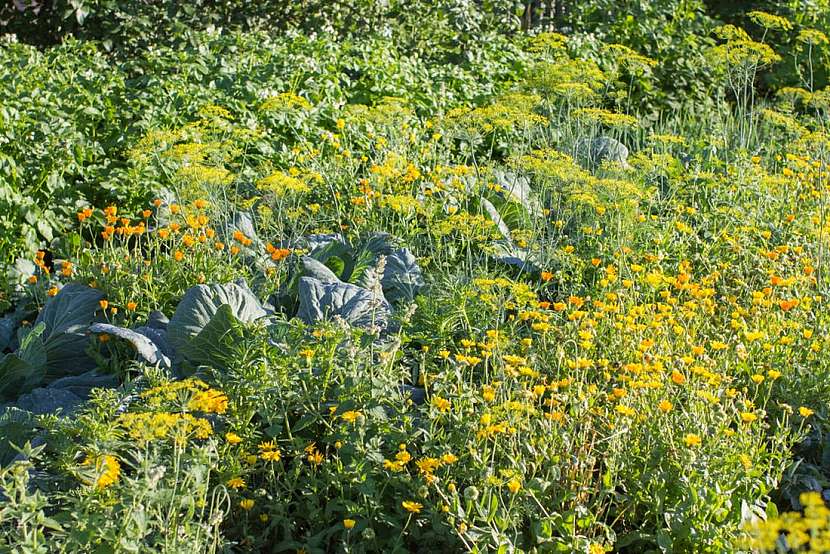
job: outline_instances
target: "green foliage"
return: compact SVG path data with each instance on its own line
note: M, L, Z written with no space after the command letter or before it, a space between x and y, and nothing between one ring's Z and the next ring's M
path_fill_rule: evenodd
M42 12L60 22L90 9L76 35L132 36L121 46L70 40L42 52L9 40L4 47L3 154L3 220L15 311L0 319L0 436L0 550L357 551L726 552L752 538L759 549L827 518L776 516L783 505L827 485L828 314L827 309L827 91L791 88L764 100L756 84L778 62L780 37L821 19L819 12L788 23L772 14L745 14L770 32L715 25L701 2L668 0L649 3L591 1L571 6L553 21L575 25L566 35L550 32L511 37L494 31L498 16L533 27L536 15L506 3L371 3L351 20L347 4L329 3L318 13L292 5L286 27L309 25L312 16L335 28L338 38L290 30L278 33L248 30L274 3L246 9L221 32L206 27L239 3L194 3L205 15L169 3L70 2L71 13ZM92 25L123 9L122 28ZM170 9L150 26L160 6Z

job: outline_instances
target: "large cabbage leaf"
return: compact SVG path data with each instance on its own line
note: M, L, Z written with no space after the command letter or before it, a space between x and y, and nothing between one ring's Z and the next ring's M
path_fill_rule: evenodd
M21 446L26 442L32 439L36 434L35 419L33 415L26 411L9 407L0 411L0 468L12 462L19 454L11 445Z
M377 327L384 331L388 326L392 308L385 299L364 288L347 283L323 283L316 279L309 277L302 277L299 283L299 304L298 317L306 323L310 324L326 319L339 316L353 326L366 328Z
M197 366L203 365L221 368L226 367L229 359L233 357L232 347L244 337L244 327L239 318L236 317L230 305L222 304L203 329L182 346L178 353L191 364Z
M81 284L69 284L61 289L59 293L48 301L35 321L35 327L41 323L45 326L43 333L43 341L47 355L45 380L50 380L66 375L76 375L94 368L96 362L85 353L90 340L86 332L90 325L100 319L100 301L104 299L104 294L100 291Z
M251 323L267 316L267 312L244 282L223 284L199 285L190 288L182 299L168 325L167 337L179 360L186 359L194 363L205 363L216 360L213 355L205 356L199 349L211 346L209 342L225 336L237 330L236 322ZM216 354L215 350L211 349L212 354Z
M167 367L171 367L171 361L164 349L164 343L162 342L164 338L163 332L150 328L133 330L105 323L97 323L90 326L89 331L95 334L104 334L114 336L124 340L131 344L140 358L149 364L154 365L158 364Z
M16 402L16 407L30 412L34 414L53 414L59 412L63 415L69 415L83 402L87 400L93 388L111 388L117 386L118 380L114 375L100 374L95 371L90 371L79 375L68 376L57 380L44 387L35 388L31 392L21 395Z
M40 322L23 340L21 346L16 352L5 355L0 361L0 397L13 398L19 394L31 390L42 382L46 376L47 352L42 338L46 325Z
M389 302L395 303L401 300L412 301L425 285L422 273L412 252L405 248L401 248L387 256L381 283L384 295Z

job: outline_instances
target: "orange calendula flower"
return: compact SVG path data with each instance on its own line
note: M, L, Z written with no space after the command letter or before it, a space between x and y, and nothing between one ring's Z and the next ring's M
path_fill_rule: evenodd
M676 370L672 372L671 377L672 382L679 385L683 384L686 380L685 376L681 373Z
M437 396L432 398L432 405L436 407L442 413L447 411L452 406L450 401L439 396Z
M787 300L781 300L779 303L779 308L783 311L787 312L795 308L799 305L800 301L797 299L791 299Z

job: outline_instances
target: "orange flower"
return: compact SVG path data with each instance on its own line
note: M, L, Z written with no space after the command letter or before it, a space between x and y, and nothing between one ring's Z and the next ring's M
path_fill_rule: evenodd
M674 370L671 375L671 379L675 384L679 385L684 384L686 380L685 376L681 373L675 370Z
M271 252L270 256L273 261L280 261L288 257L291 253L291 249L275 249Z
M791 299L787 300L782 300L778 303L781 310L786 312L791 310L795 308L799 305L800 301L797 299Z
M554 275L552 272L546 271L542 271L541 274L541 279L543 282L547 282L553 279Z

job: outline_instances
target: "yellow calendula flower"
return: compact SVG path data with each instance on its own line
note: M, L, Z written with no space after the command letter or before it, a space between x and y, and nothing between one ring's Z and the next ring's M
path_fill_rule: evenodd
M439 396L435 396L432 400L432 405L436 407L442 413L447 411L452 406L450 401Z
M349 530L353 529L357 522L353 519L347 518L343 520L343 524L345 529Z
M401 503L402 507L407 511L411 513L419 513L423 507L423 505L417 502L408 500Z
M225 440L230 444L234 445L238 444L242 442L242 438L237 435L238 434L232 432L228 432L225 436Z
M259 444L260 458L265 461L272 462L278 462L281 458L281 452L274 441L269 441Z
M227 486L233 489L243 489L247 486L244 480L238 477L234 477L227 481Z
M684 443L688 448L696 447L701 445L702 441L701 437L696 434L690 433L685 435L684 439Z
M354 424L361 415L362 415L360 411L351 410L347 411L340 415L340 418L349 423Z

